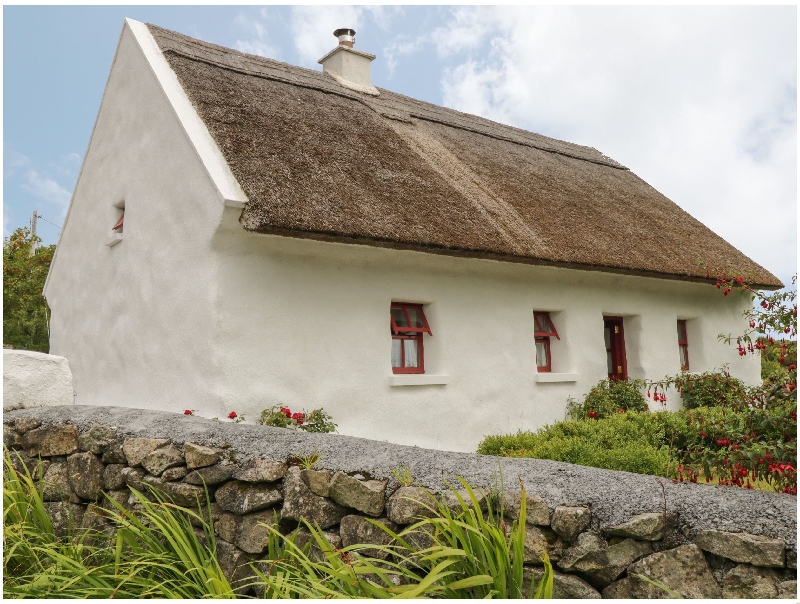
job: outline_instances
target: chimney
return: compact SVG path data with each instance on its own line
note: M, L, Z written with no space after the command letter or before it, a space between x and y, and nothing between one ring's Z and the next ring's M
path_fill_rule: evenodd
M337 37L340 45L346 46L350 48L353 48L355 41L355 30L350 29L346 28L341 28L334 31L333 35Z
M323 66L323 72L329 75L344 87L360 92L376 96L380 93L371 85L370 72L370 64L376 57L371 54L358 51L353 48L355 41L355 30L347 28L341 28L334 31L333 35L338 38L338 45L317 62Z

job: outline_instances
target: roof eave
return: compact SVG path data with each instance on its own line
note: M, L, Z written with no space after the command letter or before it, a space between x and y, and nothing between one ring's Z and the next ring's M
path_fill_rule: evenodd
M690 274L668 273L613 266L584 264L572 262L560 262L528 256L516 256L471 249L457 248L347 235L264 226L257 229L249 229L242 226L243 230L253 233L273 235L334 243L350 244L418 252L455 257L491 260L499 262L534 265L585 271L592 271L677 281L714 285L717 279ZM786 286L777 279L771 283L751 283L755 289L773 291L781 289Z

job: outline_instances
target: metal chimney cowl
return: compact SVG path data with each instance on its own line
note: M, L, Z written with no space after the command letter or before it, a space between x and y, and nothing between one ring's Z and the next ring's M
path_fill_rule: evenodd
M348 28L341 28L334 31L339 44L317 62L323 66L323 72L332 77L341 85L347 88L375 96L379 95L378 89L371 85L370 70L370 64L377 56L359 51L353 48L355 41L355 31Z

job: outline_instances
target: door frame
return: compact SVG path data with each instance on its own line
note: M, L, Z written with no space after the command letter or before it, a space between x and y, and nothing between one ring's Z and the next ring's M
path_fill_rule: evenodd
M618 368L618 371L608 375L609 379L616 380L626 380L628 377L624 333L624 321L622 316L607 316L603 315L604 329L608 327L612 328L610 335L611 345L612 365Z

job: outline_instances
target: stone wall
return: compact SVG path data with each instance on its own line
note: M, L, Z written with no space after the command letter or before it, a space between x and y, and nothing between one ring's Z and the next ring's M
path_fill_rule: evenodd
M398 531L424 513L432 492L451 507L457 500L447 486L461 476L480 492L481 504L502 507L506 519L516 519L520 509L519 479L527 490L526 563L528 576L541 576L540 552L547 551L555 567L555 598L655 598L664 593L634 575L647 576L691 598L796 598L796 498L787 495L681 483L542 460L518 460L421 449L336 435L309 434L283 429L222 422L169 413L122 408L77 406L17 410L4 415L4 444L15 452L16 466L43 472L45 503L58 531L63 531L69 514L82 526L114 532L101 513L109 496L126 505L135 505L128 488L154 487L185 507L204 497L204 482L208 486L212 503L203 512L213 520L221 565L231 580L246 580L264 555L269 532L260 523L271 524L277 511L282 532L296 531L301 517L320 526L336 547L362 543L385 543L385 534L369 522L370 518ZM417 486L399 486L390 469L408 467ZM313 471L291 463L295 457L315 452L320 456ZM493 488L504 492L500 500L483 496ZM301 542L311 535L299 528Z

